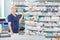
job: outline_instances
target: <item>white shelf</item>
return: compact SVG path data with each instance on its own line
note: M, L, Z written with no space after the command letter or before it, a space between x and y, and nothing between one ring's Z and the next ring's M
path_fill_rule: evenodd
M53 32L60 32L60 28L56 28L58 27L54 28L44 28L45 33L46 32L50 32L48 31Z
M27 16L27 15L37 15L37 16L44 16L42 18L40 18L39 22L36 21L36 22L30 21L30 20L27 20L27 19L25 20L25 27L26 27L26 29L28 32L30 30L39 32L38 31L43 31L45 33L45 32L57 32L60 33L60 28L59 27L60 24L59 24L59 20L60 20L60 11L59 10L60 10L60 3L55 2L53 3L53 2L41 2L40 4L38 1L37 3L33 3L32 5L34 5L34 7L33 10L25 13L25 16ZM51 10L50 12L48 11L48 12L41 12L41 11L46 11L46 6L56 7L56 9L58 12L52 12ZM36 27L33 26L35 23ZM27 9L25 8L26 10L28 10L28 8ZM37 10L40 10L40 11L37 11ZM30 23L30 22L32 22ZM31 24L29 25L29 24ZM56 6L57 6L57 7ZM34 12L33 12L34 11ZM43 30L44 29L44 30Z
M32 15L43 16L60 16L60 13L53 13L51 12L47 13L35 12L29 12L31 13L27 12L26 11L25 15Z
M36 2L31 5L39 5L44 6L49 5L53 6L54 5L59 5L60 7L60 3L56 2L42 2L38 3L40 2Z

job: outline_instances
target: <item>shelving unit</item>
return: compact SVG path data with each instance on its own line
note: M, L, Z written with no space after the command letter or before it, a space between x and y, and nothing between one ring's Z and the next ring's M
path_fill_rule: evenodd
M15 6L16 4L17 10L18 12L16 13L21 13L24 12L24 21L26 21L21 23L24 24L25 22L24 28L25 26L25 34L34 35L41 35L47 37L45 36L50 36L51 35L52 36L56 35L56 36L60 35L60 28L59 30L60 26L60 20L59 22L60 18L60 3L58 2L39 2L35 1L37 2L32 2L31 5L27 5L25 0L23 1L20 0L19 2L18 0L13 2L14 4ZM53 33L57 33L55 34L53 35ZM19 15L21 14L17 14ZM29 10L29 8L30 8L30 9Z
M55 32L57 33L55 35L57 35L57 34L60 35L60 29L59 28L60 28L60 24L59 23L60 21L59 21L60 20L60 3L59 2L35 2L35 3L32 3L33 6L33 9L31 11L25 12L25 16L24 19L25 19L25 34L33 34L33 35L38 35L41 34L41 32L43 32L43 34L42 35L45 35L46 36L48 35L49 36L49 34L48 34L49 32L53 32L51 34L53 34ZM37 18L34 18L34 16ZM39 18L39 16L42 16ZM35 30L36 32L34 32ZM27 10L27 9L26 10ZM30 15L30 16L29 16ZM58 30L57 29L58 29ZM37 32L38 32L38 33ZM59 33L59 34L58 33ZM53 35L52 36L53 36Z

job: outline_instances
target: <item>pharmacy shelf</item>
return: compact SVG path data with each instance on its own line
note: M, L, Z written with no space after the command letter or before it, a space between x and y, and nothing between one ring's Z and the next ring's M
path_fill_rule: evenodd
M30 12L40 12L45 13L43 12L47 13L48 11L44 11L39 10L35 10ZM57 11L49 11L50 12L59 12Z
M52 32L60 33L60 31L44 31L45 33Z
M58 36L46 36L46 38L55 38L60 37L60 35Z
M60 6L60 3L58 2L35 2L31 5L37 5L44 6L48 5L55 6L55 5Z
M8 33L0 33L0 38L3 38L10 37L12 36Z
M40 2L35 2L35 3L32 3L31 7L33 5L33 6L36 6L30 11L28 10L29 6L27 5L28 7L24 7L25 10L27 10L27 12L24 13L24 16L33 15L33 16L42 16L42 18L39 19L39 21L33 21L33 22L31 22L33 20L27 19L27 18L24 18L25 19L25 30L29 31L30 29L31 31L37 31L38 32L38 31L43 31L45 33L45 32L50 32L51 31L51 32L57 32L60 33L60 30L52 29L53 28L56 27L59 28L60 27L58 22L59 22L59 18L60 18L60 11L59 11L60 9L59 8L60 8L60 3L56 3L56 2L42 2L40 3ZM52 8L55 7L57 10L54 10L54 11L53 10L48 11L48 10L45 9L48 7L49 8L49 7L52 7ZM45 18L45 17L48 17L48 18ZM56 17L59 17L59 18L56 18ZM51 23L50 25L49 23ZM38 27L40 27L39 29ZM44 28L44 30L42 30ZM46 30L45 28L47 28ZM49 29L48 31L47 29ZM26 21L28 21L26 22ZM46 23L48 23L46 24ZM55 23L55 25L54 24ZM36 24L34 25L34 24ZM53 18L52 18L53 17ZM55 18L56 18L56 19ZM29 23L28 22L29 22ZM30 23L31 22L31 23ZM51 29L50 28L51 28ZM26 32L25 33L26 33Z
M38 23L42 22L51 23L56 23L60 21L39 21ZM28 21L29 23L29 20L25 20ZM36 20L36 22L37 22L37 21Z
M46 28L51 28L58 27L60 26L42 26Z
M29 6L23 5L16 5L16 7L27 7Z
M40 14L36 13L38 14L32 13L31 14L25 13L25 15L34 15L38 16L49 17L56 17L54 16L59 17L60 17L60 13L58 16L57 14L55 15L48 14L50 15L46 14Z
M60 22L58 21L39 21L42 22Z
M46 27L59 27L59 25L52 26L51 24L51 26L49 25L47 26L43 26Z
M28 29L26 30L37 31L42 29L38 29L32 28L34 29Z
M53 40L53 38L55 38L60 37L60 35L58 36L44 36L47 38L51 38L51 40Z
M45 17L60 17L60 15L40 15L36 14L38 15L34 14L27 14L24 16L29 15L33 15Z
M52 22L54 23L50 22L50 24L48 23L36 22L32 22L35 24L29 24L31 23L28 24L29 21L24 23L28 26L31 26L36 25L36 28L38 26L43 27L47 27L45 28L49 27L47 28L52 27L59 27L59 25L55 22L56 23Z
M43 28L45 29L42 31L47 32L55 32L60 33L60 29L56 27L57 28L49 28L51 29L47 28Z
M49 31L45 30L44 31L45 33L50 32L55 32L60 33L60 30L56 30L58 31L54 30L47 30Z
M45 6L56 7L60 7L60 5L33 5L37 7Z

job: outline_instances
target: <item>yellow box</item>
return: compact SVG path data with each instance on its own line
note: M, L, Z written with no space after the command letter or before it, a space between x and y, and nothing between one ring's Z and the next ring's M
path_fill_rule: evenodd
M60 37L57 37L57 40L60 40Z

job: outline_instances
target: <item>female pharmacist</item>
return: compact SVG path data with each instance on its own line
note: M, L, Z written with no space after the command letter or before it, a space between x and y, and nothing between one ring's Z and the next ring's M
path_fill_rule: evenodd
M11 35L16 34L18 34L19 22L21 22L23 18L24 14L23 16L23 12L21 17L20 19L16 13L16 6L12 6L11 9L11 13L12 14L8 15L8 22L9 30L11 34Z

